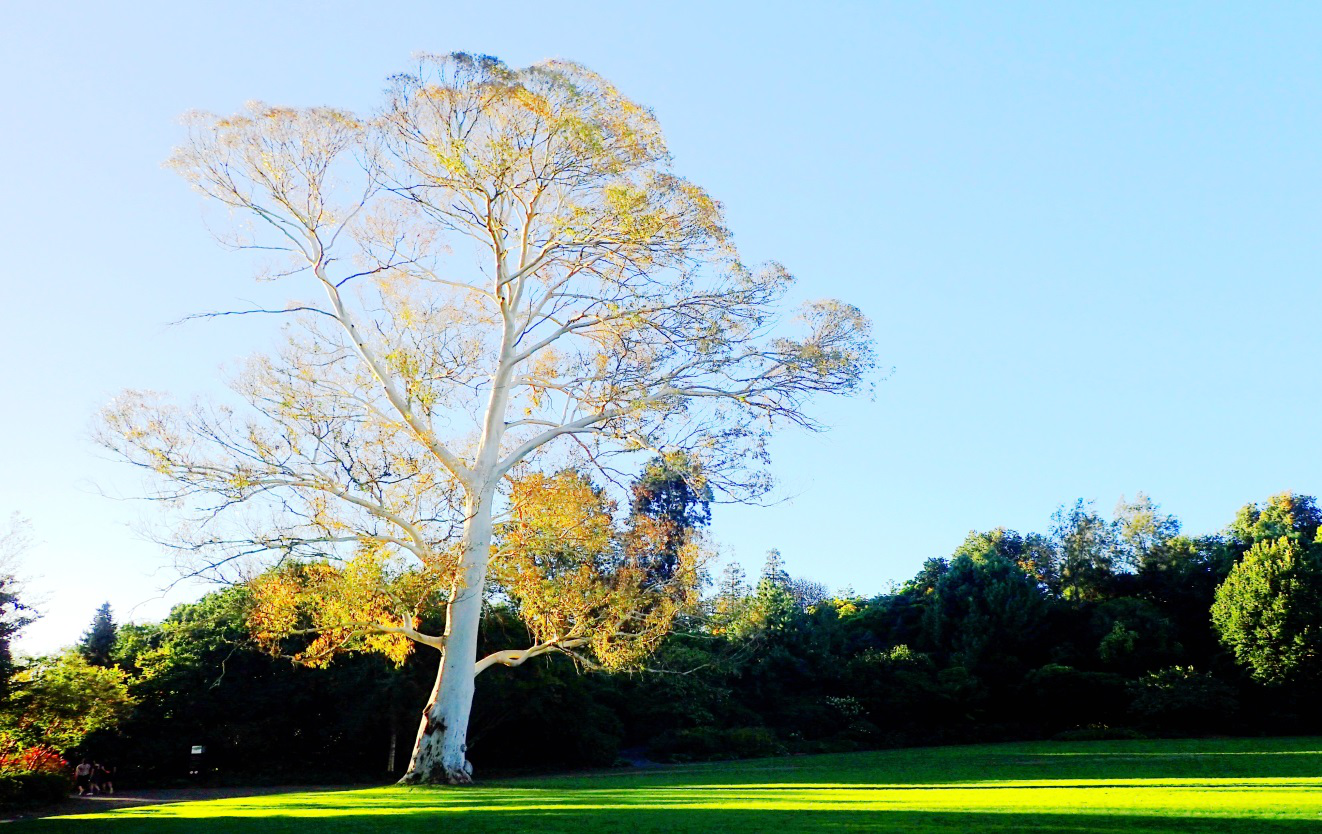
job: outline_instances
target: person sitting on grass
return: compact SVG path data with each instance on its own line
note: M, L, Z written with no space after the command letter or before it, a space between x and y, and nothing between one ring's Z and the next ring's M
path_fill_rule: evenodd
M83 796L91 792L92 788L92 775L94 769L90 759L84 759L75 769L75 784L79 796Z

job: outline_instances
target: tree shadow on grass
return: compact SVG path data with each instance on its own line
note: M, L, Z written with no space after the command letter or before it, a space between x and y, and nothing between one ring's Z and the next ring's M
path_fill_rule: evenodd
M284 834L312 831L316 834L444 832L450 834L509 834L513 832L544 832L548 834L719 834L726 832L784 834L891 834L964 834L971 831L980 834L1167 834L1174 831L1201 834L1299 834L1322 831L1322 820L1274 820L1121 814L966 813L945 811L759 810L620 808L576 810L492 810L447 812L420 808L376 808L372 814L355 809L329 813L324 807L315 815L273 813L266 816L176 816L163 809L151 813L93 818L59 817L18 824L17 832L68 832L72 834Z
M753 761L729 769L706 765L659 769L632 775L638 784L676 779L718 784L809 782L916 784L1004 781L1008 780L1129 779L1218 778L1315 777L1322 773L1322 751L1316 750L1317 740L1310 740L1311 750L1198 751L1194 750L1092 750L1079 746L989 749L977 748L941 748L912 751L889 751ZM569 778L565 782L586 788L591 780Z

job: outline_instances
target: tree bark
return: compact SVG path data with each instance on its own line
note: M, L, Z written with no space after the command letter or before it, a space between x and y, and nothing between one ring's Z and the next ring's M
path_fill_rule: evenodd
M492 535L491 506L494 497L491 490L485 490L470 506L464 533L462 570L448 604L445 646L430 699L423 714L409 767L400 784L439 783L463 785L472 783L472 767L467 758L466 738L474 691L477 643L487 565Z
M486 577L493 535L492 517L499 472L500 451L511 384L515 338L513 304L502 299L503 328L501 352L483 422L482 436L467 489L460 570L448 604L443 654L432 696L422 719L409 769L400 781L405 784L428 783L471 784L473 769L467 758L466 740L475 686L478 641ZM503 253L498 246L496 269L502 278L507 275L503 262Z

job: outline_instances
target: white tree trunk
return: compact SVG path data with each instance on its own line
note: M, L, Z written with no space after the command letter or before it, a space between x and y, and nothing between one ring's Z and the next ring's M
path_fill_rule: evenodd
M484 420L482 438L469 483L462 542L462 562L455 588L448 603L444 649L431 699L423 715L410 766L400 783L445 783L460 785L472 784L472 765L467 759L467 734L477 674L477 647L484 595L484 588L493 535L493 508L499 472L500 445L505 426L505 412L509 397L515 332L508 306L501 305L506 314L501 354Z
M405 784L428 783L468 784L472 783L472 768L467 759L466 738L474 691L477 644L483 599L483 593L492 534L492 494L489 490L481 494L470 508L464 532L462 574L447 608L446 642L432 695L424 711L409 768L401 780Z

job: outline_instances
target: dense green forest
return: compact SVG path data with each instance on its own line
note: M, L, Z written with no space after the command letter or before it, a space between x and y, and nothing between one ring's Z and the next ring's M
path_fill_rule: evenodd
M1001 529L971 534L949 557L928 559L914 578L882 594L829 593L817 583L789 576L774 551L755 582L732 566L712 581L701 615L690 616L641 670L626 674L591 673L562 655L539 658L515 669L496 668L480 677L470 743L472 759L486 771L611 765L626 760L674 761L993 740L1319 732L1319 632L1322 628L1322 549L1317 542L1321 513L1312 497L1287 493L1244 507L1220 534L1192 537L1147 498L1121 503L1109 519L1082 501L1059 509L1044 534ZM325 668L307 668L257 649L245 629L246 590L236 586L178 607L160 624L114 626L104 608L79 648L79 662L118 672L133 705L114 728L93 729L65 754L115 761L124 781L168 783L186 777L192 745L206 746L205 772L218 780L376 778L405 767L437 661L436 652L416 651L399 667L379 655L351 655ZM484 650L528 644L516 611L493 595L483 629Z

